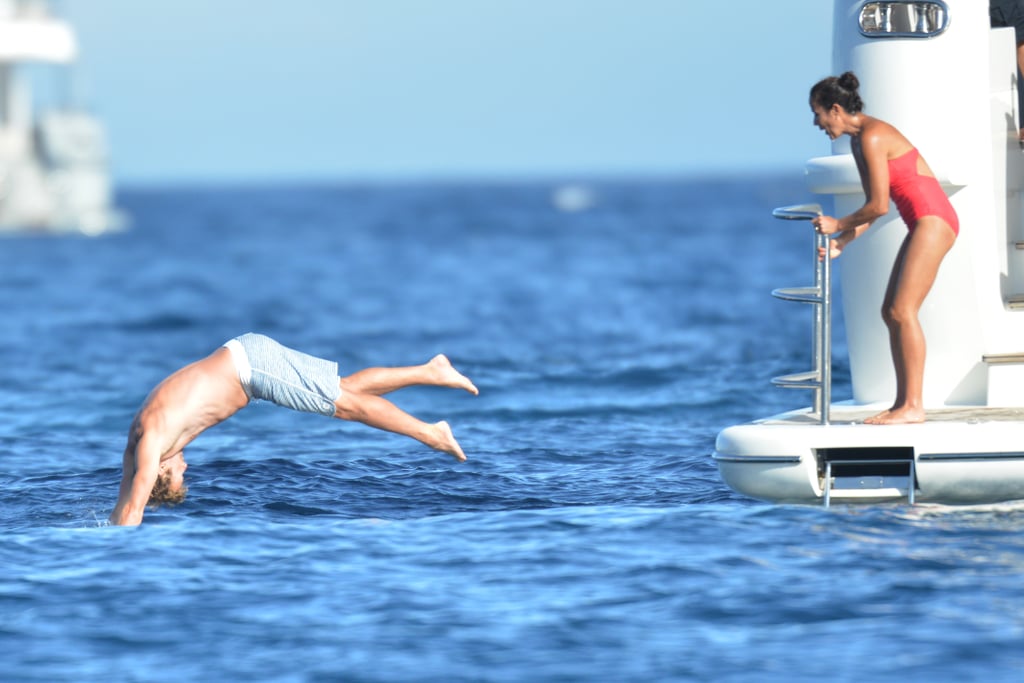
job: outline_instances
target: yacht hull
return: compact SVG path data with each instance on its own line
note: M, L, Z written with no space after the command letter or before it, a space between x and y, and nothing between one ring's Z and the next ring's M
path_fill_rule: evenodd
M923 424L875 426L862 424L862 420L877 411L860 406L833 405L831 423L823 426L808 408L725 429L717 437L714 458L724 481L734 490L754 498L777 503L869 503L907 501L947 504L982 504L1024 499L1024 409L970 407L933 410Z

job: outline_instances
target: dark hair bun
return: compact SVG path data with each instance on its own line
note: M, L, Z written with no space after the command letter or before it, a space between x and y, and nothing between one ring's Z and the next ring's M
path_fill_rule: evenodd
M838 85L845 90L855 93L859 87L859 81L855 74L851 71L847 71L838 77Z

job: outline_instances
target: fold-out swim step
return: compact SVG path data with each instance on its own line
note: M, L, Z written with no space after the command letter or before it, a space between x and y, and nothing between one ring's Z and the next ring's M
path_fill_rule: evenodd
M822 479L823 503L826 508L833 501L873 501L906 499L909 504L914 504L916 485L916 475L913 447L883 447L879 448L842 448L822 449L818 451L819 469Z

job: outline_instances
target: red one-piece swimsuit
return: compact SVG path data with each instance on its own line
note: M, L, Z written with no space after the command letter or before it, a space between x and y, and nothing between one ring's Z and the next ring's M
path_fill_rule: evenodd
M917 165L920 155L915 147L900 156L888 161L890 180L890 195L896 205L903 220L911 232L920 218L927 216L936 216L942 219L951 227L955 234L959 234L959 223L957 215L951 203L935 177L918 173Z

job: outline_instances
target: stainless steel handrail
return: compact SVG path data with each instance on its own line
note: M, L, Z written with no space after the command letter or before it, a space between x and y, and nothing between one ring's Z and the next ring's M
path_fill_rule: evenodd
M777 289L772 292L773 296L784 300L808 303L815 307L812 328L812 360L813 366L812 371L774 378L773 383L780 387L814 389L814 410L819 416L820 425L828 425L830 418L831 388L831 270L830 237L814 232L814 287L806 287ZM778 208L773 211L773 217L786 220L812 220L823 213L819 204L805 204ZM819 260L819 251L823 248L825 257Z

